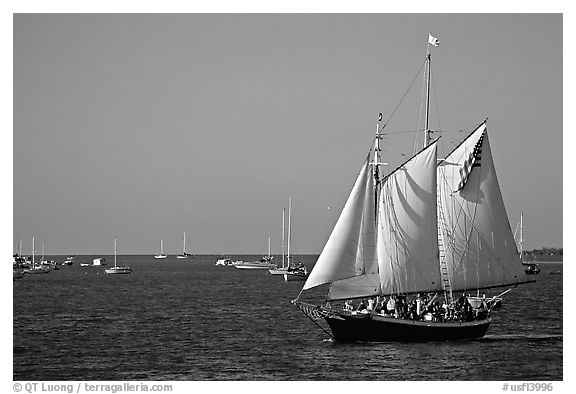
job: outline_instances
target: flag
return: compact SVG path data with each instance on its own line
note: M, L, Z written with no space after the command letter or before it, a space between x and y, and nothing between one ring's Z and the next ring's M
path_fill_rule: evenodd
M430 34L429 35L429 44L430 44L437 47L439 46L439 42L438 38L435 37Z
M467 182L471 172L474 167L480 167L481 165L482 142L485 134L483 133L477 142L473 149L469 154L468 158L463 162L462 166L459 170L460 176L460 181L456 192L463 189Z

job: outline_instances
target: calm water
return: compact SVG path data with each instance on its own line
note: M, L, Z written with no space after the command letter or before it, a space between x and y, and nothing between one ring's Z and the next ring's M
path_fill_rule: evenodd
M384 380L562 380L563 333L562 322L562 274L562 264L542 264L542 272L534 277L536 283L518 287L506 296L503 309L493 315L493 322L485 338L473 341L423 344L336 344L289 302L300 292L302 282L284 282L283 278L258 270L244 270L213 265L218 256L200 256L179 261L173 256L161 261L148 256L121 256L118 261L129 264L135 270L132 275L109 276L99 267L79 267L79 261L91 261L92 256L77 256L73 266L65 266L47 275L32 275L13 283L14 328L13 349L14 363L13 379L19 380L364 380L368 377ZM311 268L317 256L304 256L304 262ZM237 256L247 261L249 256ZM60 261L63 257L48 257Z

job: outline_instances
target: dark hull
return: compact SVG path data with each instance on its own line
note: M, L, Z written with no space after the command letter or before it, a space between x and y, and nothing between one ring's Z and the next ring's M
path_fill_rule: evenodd
M365 314L349 315L339 314L327 316L325 318L336 340L350 342L356 341L379 342L393 341L400 342L424 342L437 341L460 340L479 338L484 336L492 319L460 323L454 322L441 323L398 319L371 314Z

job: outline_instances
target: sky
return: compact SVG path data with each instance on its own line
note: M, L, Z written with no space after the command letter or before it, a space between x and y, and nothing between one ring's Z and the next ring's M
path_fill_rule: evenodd
M265 254L270 236L273 254L281 252L282 212L292 197L292 246L294 254L321 252L371 145L379 112L387 120L401 100L402 104L387 127L389 131L409 131L421 127L422 78L416 76L425 58L429 31L440 40L440 46L432 49L431 128L441 132L440 152L447 153L467 131L486 118L497 172L512 231L524 211L524 248L563 247L563 14L379 14L14 14L13 23L12 247L15 252L21 239L24 254L44 242L47 254L110 254L117 236L119 253L157 253L162 238L166 254L182 251L182 233L186 230L187 252L199 254ZM411 132L388 138L383 153L392 166L419 145Z

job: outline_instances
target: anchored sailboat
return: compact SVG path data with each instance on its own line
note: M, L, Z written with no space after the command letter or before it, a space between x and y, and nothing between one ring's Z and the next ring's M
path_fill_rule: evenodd
M268 255L264 256L258 261L249 261L251 262L237 261L232 263L234 267L241 269L265 269L276 268L277 266L272 263L273 256L271 255L270 242L270 236L268 239Z
M50 268L47 266L41 264L37 265L36 266L35 259L35 240L33 236L32 241L32 262L30 268L24 270L23 273L28 274L46 274L50 272Z
M184 232L183 235L183 250L182 254L178 254L176 257L179 259L184 259L188 257L189 256L193 256L193 255L186 252L186 232Z
M285 210L284 208L282 211L282 266L280 267L270 267L268 271L272 275L284 275L286 272L288 268L285 263Z
M304 281L308 276L308 272L304 264L301 262L294 261L294 259L290 252L291 240L291 211L292 201L290 197L289 204L288 229L287 258L288 265L286 271L284 274L284 281Z
M426 60L427 86L424 137L424 148L386 176L381 178L380 141L386 134L380 118L375 139L342 212L324 248L300 293L293 303L313 321L324 319L330 328L334 339L342 341L424 341L482 338L491 323L491 313L510 289L492 298L480 296L480 289L510 287L529 282L524 272L511 231L495 171L485 120L478 126L443 160L437 160L437 140L430 141L430 130L428 126L431 51L429 45ZM324 284L330 284L325 303L319 306L299 300L303 292ZM430 34L428 43L438 47L438 40ZM468 296L467 292L476 292L476 297ZM361 300L356 308L353 300Z
M536 261L526 261L524 256L523 249L523 212L521 212L519 223L516 230L520 229L520 238L518 242L519 246L519 250L520 260L521 260L526 274L536 274L540 273L541 269Z
M167 255L163 253L163 240L160 240L160 253L155 255L154 256L155 259L163 259L167 258Z
M104 271L108 274L130 274L132 273L132 269L128 266L118 266L117 263L117 247L116 249L117 240L118 239L114 238L114 267L109 268Z

